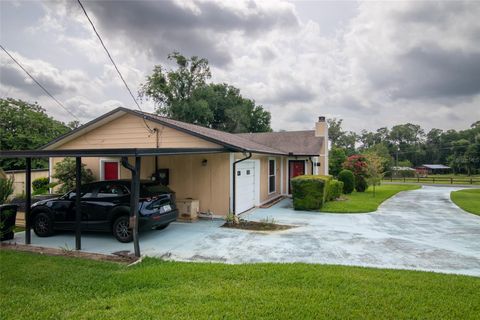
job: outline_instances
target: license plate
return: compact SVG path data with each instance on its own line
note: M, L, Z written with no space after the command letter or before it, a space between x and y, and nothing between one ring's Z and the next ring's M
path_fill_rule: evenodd
M162 211L165 212L167 212L171 210L171 206L169 205L165 205L162 207Z

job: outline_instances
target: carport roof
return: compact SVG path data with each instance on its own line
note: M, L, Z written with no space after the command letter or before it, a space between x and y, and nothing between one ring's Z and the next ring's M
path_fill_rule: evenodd
M123 148L119 149L74 149L52 150L10 150L6 151L0 150L0 157L8 158L33 157L97 157L104 156L127 157L147 156L164 155L198 154L227 152L229 149L221 148Z

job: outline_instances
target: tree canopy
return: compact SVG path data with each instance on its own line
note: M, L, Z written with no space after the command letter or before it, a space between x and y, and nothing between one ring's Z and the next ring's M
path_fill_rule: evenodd
M44 109L36 103L31 103L20 100L9 98L4 99L0 99L0 150L29 150L38 148L59 136L71 130L70 128L63 123L48 116ZM25 159L6 159L0 159L0 167L6 170L25 169ZM44 168L48 167L48 161L44 159L32 159L32 168Z
M270 123L271 117L270 113L261 106L256 104L254 100L244 98L240 93L239 89L225 83L206 83L212 77L207 59L195 57L187 58L177 52L168 55L169 60L174 61L176 65L176 69L167 70L164 66L158 65L154 67L152 74L147 77L147 81L140 88L139 95L146 99L152 99L156 105L156 113L178 120L196 124L224 131L237 133L242 132L264 132L271 131Z
M388 171L392 165L405 166L418 166L424 164L443 164L451 166L455 173L471 174L480 172L480 121L476 121L467 129L458 131L454 130L443 130L434 128L427 132L418 125L410 123L396 125L391 128L383 127L373 131L362 130L359 135L342 130L342 119L330 119L329 124L329 138L335 154L339 153L338 148L343 149L347 157L356 153L374 154L380 157L384 171ZM337 162L333 157L332 165Z

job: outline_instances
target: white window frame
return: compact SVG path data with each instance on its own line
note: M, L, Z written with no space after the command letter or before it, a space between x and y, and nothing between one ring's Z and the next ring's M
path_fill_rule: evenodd
M117 162L118 164L118 171L117 175L119 180L120 178L120 172L121 160L117 158L100 158L99 165L100 181L104 181L105 180L104 163L107 162Z
M277 163L276 158L268 158L268 167L267 165L268 172L267 170L268 178L268 193L269 195L275 193L276 193L276 185L277 177L276 173L277 167ZM273 192L272 190L270 193L270 178L273 176L274 178ZM273 175L270 174L270 161L273 161L274 165Z

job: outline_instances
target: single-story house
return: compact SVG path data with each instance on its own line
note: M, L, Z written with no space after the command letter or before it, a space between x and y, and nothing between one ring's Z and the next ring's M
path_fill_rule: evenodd
M451 167L440 164L423 164L423 165L416 167L415 170L416 170L418 175L423 176L425 176L429 174L439 174L450 173L451 171Z
M324 117L319 117L312 130L284 132L233 134L179 121L149 113L120 107L99 117L88 123L56 139L43 147L43 150L138 148L165 149L166 153L159 156L143 156L141 161L141 179L159 180L176 192L177 199L194 199L199 200L200 211L223 216L231 212L238 214L272 200L277 197L290 194L290 179L298 175L307 174L328 174L328 128ZM81 160L93 173L96 180L123 179L130 179L132 173L121 165L121 159L113 157L86 157ZM55 165L63 158L50 158L50 177L54 172ZM182 150L181 154L175 154L175 150Z

